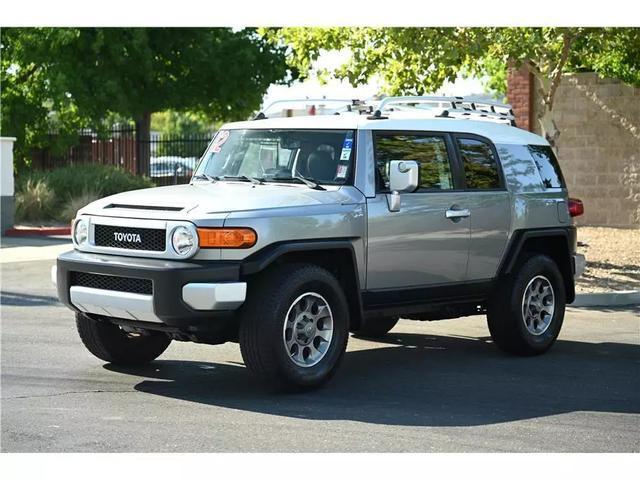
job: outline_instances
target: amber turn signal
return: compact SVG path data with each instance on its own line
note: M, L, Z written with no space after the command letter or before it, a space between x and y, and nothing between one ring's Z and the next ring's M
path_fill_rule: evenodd
M249 228L197 228L199 240L199 244L201 248L249 248L256 244L257 240L257 235L255 231Z

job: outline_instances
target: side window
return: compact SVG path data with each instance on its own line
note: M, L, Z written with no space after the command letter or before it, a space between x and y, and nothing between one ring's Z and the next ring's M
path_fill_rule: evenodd
M448 152L446 146L445 138L440 136L413 134L375 133L375 150L377 185L377 191L389 190L389 162L393 160L412 160L418 162L420 169L420 179L419 190L446 190L453 189L453 179Z
M492 150L488 144L479 140L467 138L458 138L457 142L464 169L467 189L495 189L501 187L497 163Z
M559 188L564 186L564 183L561 171L557 160L550 146L538 145L529 145L528 148L530 153L533 158L545 188Z

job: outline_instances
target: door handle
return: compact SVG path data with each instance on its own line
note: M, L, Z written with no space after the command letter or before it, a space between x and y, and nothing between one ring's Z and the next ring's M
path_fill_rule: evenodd
M470 216L470 210L468 209L450 209L445 212L446 219L447 218L455 220L456 219L465 218Z

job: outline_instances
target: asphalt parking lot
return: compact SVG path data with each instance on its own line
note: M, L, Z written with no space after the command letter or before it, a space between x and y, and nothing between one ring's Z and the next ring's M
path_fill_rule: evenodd
M279 452L492 451L536 452L541 451L640 451L640 309L602 310L569 309L558 344L546 355L533 358L512 358L501 353L491 344L483 317L427 323L403 321L381 342L351 338L342 368L326 389L306 394L278 395L262 391L245 369L237 344L210 346L174 342L158 360L145 367L125 371L102 363L85 350L75 331L72 313L58 303L48 275L52 260L35 256L30 261L2 263L1 400L1 450L7 452L128 452L275 451Z

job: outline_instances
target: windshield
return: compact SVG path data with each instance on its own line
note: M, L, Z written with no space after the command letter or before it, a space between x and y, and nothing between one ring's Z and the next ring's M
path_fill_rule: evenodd
M292 181L302 178L326 185L343 185L350 181L355 133L351 130L245 130L220 130L208 148L194 175L219 179L250 178L268 182L283 182Z

